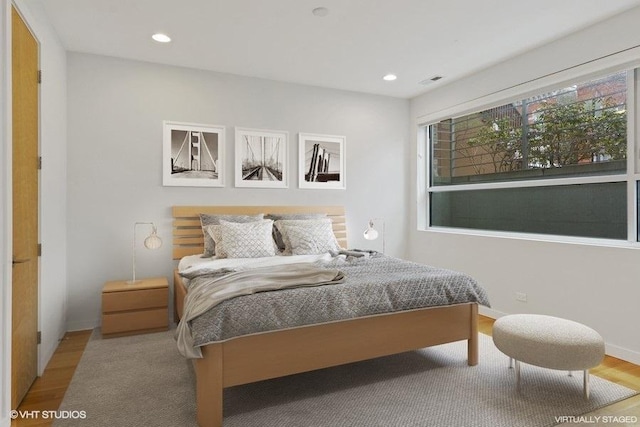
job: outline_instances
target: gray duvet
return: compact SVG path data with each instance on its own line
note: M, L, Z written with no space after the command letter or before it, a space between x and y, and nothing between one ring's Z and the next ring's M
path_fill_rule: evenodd
M306 263L279 265L254 268L241 268L236 271L219 270L199 276L199 280L190 282L187 295L184 302L184 310L176 331L176 338L179 350L183 356L190 358L201 358L202 354L199 346L195 345L191 329L191 321L225 301L252 294L263 292L310 286L321 286L340 283L344 280L344 274L338 270L322 268Z
M485 291L474 279L463 273L437 268L376 254L370 257L335 257L331 261L314 263L318 268L339 269L344 275L345 279L342 283L310 287L288 289L250 294L228 299L192 320L191 325L194 345L198 346L239 336L280 329L347 319L370 315L434 306L473 302L489 306L488 298ZM202 280L207 277L196 277L191 280L190 287Z

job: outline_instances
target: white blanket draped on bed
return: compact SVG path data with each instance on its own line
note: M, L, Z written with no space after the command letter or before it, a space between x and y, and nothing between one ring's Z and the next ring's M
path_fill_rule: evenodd
M207 280L199 280L190 285L184 304L184 312L176 331L177 346L182 355L189 358L202 358L200 347L195 347L190 325L190 321L202 314L213 307L228 299L243 295L247 295L259 292L299 287L324 285L341 283L344 279L343 273L335 269L321 269L309 264L302 263L277 266L251 268L240 271L221 270L208 275Z

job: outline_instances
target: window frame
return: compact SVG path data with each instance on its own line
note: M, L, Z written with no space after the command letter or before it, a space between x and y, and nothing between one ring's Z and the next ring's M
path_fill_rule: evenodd
M640 60L623 61L619 58L613 58L620 62L616 65L606 67L597 61L568 69L505 89L435 113L419 117L416 121L417 127L417 154L418 194L417 225L418 231L459 234L569 243L576 243L599 246L626 247L640 248L638 237L638 186L640 186L640 174L638 170L640 147L640 131L636 125L640 118L637 117L640 88ZM431 158L432 154L427 137L429 126L453 117L458 117L496 107L512 101L533 96L581 81L588 81L621 71L627 71L627 169L625 173L590 176L490 182L434 186L431 181ZM442 192L549 186L600 183L605 182L627 182L627 236L626 240L544 234L472 229L431 225L431 193Z

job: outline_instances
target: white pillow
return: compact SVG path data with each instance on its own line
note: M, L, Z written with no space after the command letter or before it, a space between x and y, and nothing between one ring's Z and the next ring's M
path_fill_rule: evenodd
M306 220L280 220L275 222L276 226L281 233L285 246L285 253L295 255L305 255L326 253L332 251L337 251L340 249L334 234L331 219Z
M273 221L271 220L243 223L239 223L229 222L221 220L219 226L209 226L211 231L210 233L216 243L216 256L230 258L253 258L275 256L275 247L272 236ZM218 244L221 243L220 254L218 254ZM215 237L219 237L218 241Z
M207 258L216 255L215 241L211 238L205 227L213 225L219 225L221 220L229 222L240 223L255 222L263 219L263 214L251 215L221 215L203 214L199 214L204 236L204 252L201 258Z
M280 220L292 221L293 220L299 221L300 220L311 220L327 218L327 215L323 213L311 213L309 214L269 214L265 215L264 219L271 219L275 221ZM279 251L284 251L286 247L281 234L277 227L274 227L273 232L273 237Z

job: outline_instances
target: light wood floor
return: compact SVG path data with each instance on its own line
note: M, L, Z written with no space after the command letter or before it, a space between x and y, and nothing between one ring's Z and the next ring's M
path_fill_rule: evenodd
M56 411L59 407L92 332L88 331L70 332L65 335L48 364L42 376L36 379L19 407L17 411ZM53 419L33 418L30 412L28 418L19 418L11 422L11 427L44 426L52 426Z
M91 331L68 332L63 339L41 377L36 380L17 411L42 411L57 410L62 400L91 334ZM613 357L607 356L601 365L591 370L592 374L635 390L640 391L640 366L629 363ZM593 415L634 416L640 421L640 395L593 412ZM49 426L53 423L51 419L31 419L19 419L12 422L12 427L42 426ZM490 336L494 320L480 315L479 331ZM579 426L583 424L572 423L566 425ZM595 426L599 425L591 423L583 425ZM618 427L628 425L617 423ZM638 424L628 424L629 426Z

